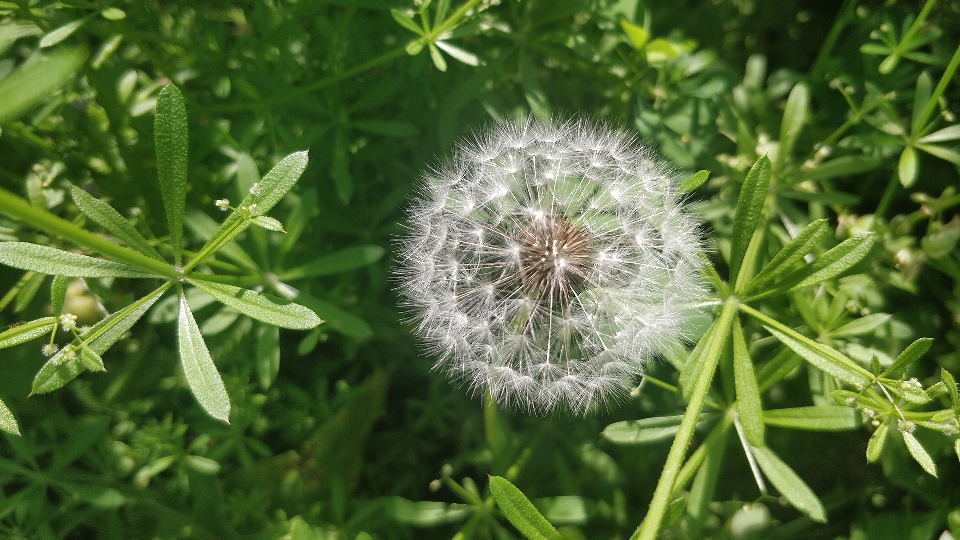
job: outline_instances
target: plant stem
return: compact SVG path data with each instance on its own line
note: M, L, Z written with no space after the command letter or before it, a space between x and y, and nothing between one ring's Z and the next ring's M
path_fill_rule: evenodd
M715 323L717 327L713 333L712 343L708 343L702 370L697 379L690 399L665 463L646 517L632 536L630 540L655 540L672 494L682 463L696 427L720 357L727 337L730 332L738 304L738 298L731 296L726 299L719 317Z
M918 118L914 125L915 129L920 129L924 125L936 106L947 85L960 64L960 46L958 46L953 55L942 77L928 101L922 113ZM920 133L921 136L933 126L933 123Z
M74 243L112 258L117 261L126 263L167 278L177 279L182 275L170 265L108 241L40 208L35 207L20 197L0 188L0 212L7 214L51 235L58 236Z

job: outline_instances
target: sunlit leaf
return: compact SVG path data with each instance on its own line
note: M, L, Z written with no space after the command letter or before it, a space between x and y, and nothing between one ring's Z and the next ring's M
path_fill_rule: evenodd
M800 477L769 448L753 448L754 456L760 468L773 485L787 500L793 506L815 521L822 523L826 521L826 515L824 507L815 494Z
M797 272L796 277L801 280L790 289L796 290L832 279L838 276L858 263L871 251L876 240L876 235L872 233L861 233L844 241L821 255L808 267Z
M761 400L757 380L739 319L735 317L733 329L733 353L735 388L737 400L737 410L739 414L745 436L751 445L761 447L765 445L764 438L763 413Z
M668 416L664 417L654 417L637 420L621 421L608 425L601 434L604 438L615 444L630 445L640 445L653 444L672 439L678 431L682 416Z
M127 264L77 254L45 246L23 242L0 242L0 263L24 270L31 270L39 273L75 277L123 277L140 278L157 277L155 274Z
M179 295L178 344L181 363L189 386L200 405L213 417L229 423L230 401L221 377L215 366L181 288Z
M188 278L187 282L197 287L224 304L254 319L285 328L298 329L309 329L318 325L323 321L307 308L298 304L276 297L230 285Z
M765 327L769 332L795 352L813 365L847 383L864 385L870 382L869 378L864 374L850 366L852 361L848 360L844 361L844 356L836 350L802 336L795 338L770 327Z
M749 171L741 189L735 210L730 252L730 280L732 284L736 282L749 243L759 222L770 181L771 171L771 164L769 159L764 156L759 159Z
M778 279L784 277L789 270L807 254L813 251L829 230L828 220L820 219L812 222L801 231L768 262L747 286L746 291L761 291L765 288L775 288Z
M0 125L4 125L25 113L33 107L48 99L53 92L60 87L75 73L79 70L87 55L85 50L77 48L61 48L47 55L36 54L26 61L10 74L0 79Z
M17 421L8 407L0 399L0 430L15 435L20 435L19 427Z
M186 110L183 97L179 89L174 84L169 84L158 94L154 124L155 146L159 183L170 234L170 244L174 252L176 261L180 264L182 253L182 231L187 185L188 128Z
M59 43L71 35L84 24L86 18L76 20L72 21L50 31L40 40L39 45L40 49L50 47Z
M539 513L535 507L520 490L507 480L498 476L490 476L490 490L498 506L510 522L527 538L531 540L561 540L560 533Z
M862 424L859 412L855 409L841 406L806 406L801 407L767 410L763 412L763 420L767 425L793 429L817 431L844 431L858 429Z
M933 460L929 454L912 433L908 431L902 431L902 436L909 452L916 462L922 467L924 471L937 478L937 469Z
M163 259L159 254L139 232L111 206L92 196L84 190L76 186L71 186L71 195L78 208L88 217L111 233L130 247L145 255L162 261Z
M0 334L0 349L11 347L31 340L43 335L48 334L57 324L57 317L45 317L29 322L20 324L1 333Z
M911 364L917 360L929 349L933 342L932 338L920 338L912 343L898 355L894 361L880 376L881 379L891 375L898 375Z

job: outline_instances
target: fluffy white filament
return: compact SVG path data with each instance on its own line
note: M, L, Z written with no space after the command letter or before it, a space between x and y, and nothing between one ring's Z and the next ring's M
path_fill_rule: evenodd
M623 397L642 370L643 362L682 336L684 323L703 296L698 221L686 213L674 179L632 136L581 120L548 124L532 121L494 126L459 146L452 161L426 174L410 207L408 231L401 242L397 279L418 333L438 359L435 367L462 381L474 392L488 392L499 404L538 413L566 409L580 415Z

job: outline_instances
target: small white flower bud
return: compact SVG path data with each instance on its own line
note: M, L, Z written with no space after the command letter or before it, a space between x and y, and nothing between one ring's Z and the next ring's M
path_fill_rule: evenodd
M69 313L63 313L60 317L61 326L64 332L68 332L76 328L76 324L77 316L73 314Z
M257 182L252 185L249 190L249 194L256 196L260 195L261 191L261 188L259 183Z
M42 352L45 356L50 357L54 355L59 351L59 347L55 344L49 343L42 346Z
M913 421L906 420L900 419L902 420L898 420L897 427L898 430L903 433L912 433L916 430L916 425Z
M230 203L228 199L224 198L225 199L219 199L215 201L215 205L222 211L224 211L228 210L229 206Z

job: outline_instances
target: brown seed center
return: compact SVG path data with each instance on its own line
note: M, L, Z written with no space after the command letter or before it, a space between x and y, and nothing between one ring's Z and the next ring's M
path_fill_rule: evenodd
M572 293L576 292L583 283L593 258L593 252L585 232L562 217L547 217L529 221L527 230L521 232L520 240L521 256L521 271L525 288L535 292L542 298L552 296L558 299L566 298Z

